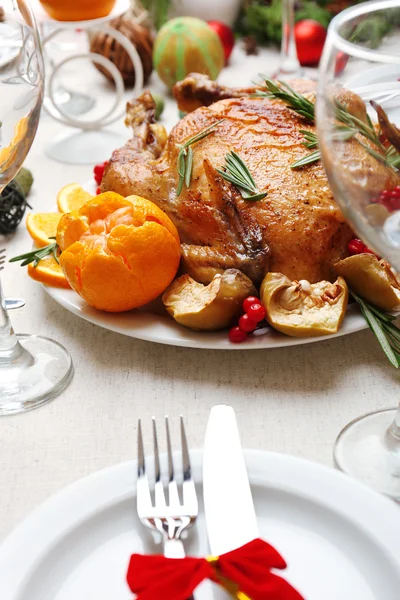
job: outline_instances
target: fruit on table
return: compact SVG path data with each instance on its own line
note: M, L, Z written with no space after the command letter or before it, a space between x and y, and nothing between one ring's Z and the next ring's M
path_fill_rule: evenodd
M22 167L14 178L13 182L14 180L20 187L25 197L28 195L31 189L33 182L33 177L32 173L28 168Z
M350 287L360 296L381 309L390 311L400 307L400 283L392 271L389 264L384 260L379 260L374 254L367 253L351 256L336 263L335 268L338 274L344 277Z
M306 337L333 334L337 332L344 318L348 301L348 290L345 280L340 276L335 283L324 281L312 284L307 281L292 281L281 273L268 273L262 282L260 293L262 303L267 311L266 319L270 325L282 333L295 337Z
M30 277L46 285L63 288L71 288L64 274L60 264L56 260L53 255L48 255L42 259L36 267L31 262L28 266L28 273Z
M151 92L151 94L155 103L156 107L155 112L155 119L158 120L161 116L164 110L165 106L165 101L163 96L154 92Z
M126 311L142 306L159 296L171 282L175 276L180 262L180 243L177 230L167 215L151 202L142 197L132 196L125 198L113 192L106 192L95 197L86 203L77 211L63 215L58 226L57 241L61 250L60 262L65 275L71 286L89 305L101 310L112 312Z
M108 164L109 161L105 161L102 163L98 164L94 166L93 171L95 181L97 185L100 185L101 183L105 168Z
M39 0L45 10L53 19L61 21L78 21L95 19L107 16L113 8L116 0Z
M247 296L256 292L251 280L237 269L229 269L220 274L216 274L207 286L197 282L186 274L175 280L165 291L163 295L163 302L169 314L180 324L195 330L218 330L229 326L240 314L243 301Z
M312 19L305 19L295 24L294 31L298 58L301 65L306 66L317 65L321 57L327 34L326 29L318 22Z
M91 199L94 196L82 188L79 184L75 183L70 183L72 184L65 185L59 192L57 196L57 205L60 212L65 213L77 210L87 201Z
M216 32L220 39L223 46L225 57L225 64L227 64L235 43L235 39L234 34L231 28L227 25L221 21L211 20L212 21L207 21L208 25Z
M51 238L55 238L57 233L57 227L62 215L58 213L31 213L27 215L26 226L29 233L35 243L39 247L43 247L53 242Z
M207 74L212 79L216 79L225 63L225 56L223 47L220 39L216 32L211 29L206 22L196 18L188 17L181 17L169 20L160 30L155 41L153 53L154 66L163 82L170 88L178 81L182 80L187 75L193 72Z

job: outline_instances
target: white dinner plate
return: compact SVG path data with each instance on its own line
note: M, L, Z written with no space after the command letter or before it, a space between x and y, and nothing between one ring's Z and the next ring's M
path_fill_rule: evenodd
M356 332L366 328L367 324L355 304L349 307L345 319L339 332L334 335L303 338L297 338L286 336L271 328L260 329L255 335L249 337L247 341L239 344L234 344L229 341L227 330L215 332L196 332L179 325L167 314L159 304L155 303L151 307L154 311L145 308L123 313L106 313L89 307L83 299L73 291L49 286L43 286L49 295L62 306L85 320L109 330L138 339L170 345L196 348L220 350L239 350L276 348L309 343L326 340Z
M283 575L303 594L305 600L398 600L400 587L400 511L393 502L337 471L292 456L258 451L245 451L246 462L255 502L261 537L274 545L290 565ZM132 461L101 471L81 480L55 495L32 513L5 541L0 549L0 600L133 600L125 582L126 569L132 552L156 553L160 551L147 529L139 523L135 510L135 485L136 463ZM186 550L192 555L203 556L208 553L202 501L202 452L191 453L194 477L200 501L200 516L186 543ZM196 600L228 599L225 594L206 583L196 593Z
M109 313L100 311L90 307L86 303L75 291L43 285L45 290L59 304L78 316L94 324L115 332L131 337L148 341L177 346L207 349L238 350L275 348L304 344L331 339L359 331L368 327L356 305L348 306L347 315L338 333L333 335L302 338L297 338L286 336L271 328L260 329L255 335L249 337L247 341L239 344L234 344L229 341L227 330L215 332L196 332L179 325L167 314L160 300L140 309L123 313ZM91 179L82 186L94 196L95 192L95 185Z

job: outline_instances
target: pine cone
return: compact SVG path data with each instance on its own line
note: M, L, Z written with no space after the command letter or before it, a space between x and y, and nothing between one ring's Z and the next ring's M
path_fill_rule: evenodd
M137 23L128 13L110 22L111 26L120 32L136 47L142 63L144 78L144 84L149 78L153 68L152 60L153 44L153 38L151 32L142 25ZM130 86L135 84L135 74L132 62L126 51L117 40L110 35L104 32L99 32L94 34L90 41L90 51L101 55L109 59L119 70L126 85ZM113 80L111 74L101 65L94 63L97 69L106 76L109 80Z

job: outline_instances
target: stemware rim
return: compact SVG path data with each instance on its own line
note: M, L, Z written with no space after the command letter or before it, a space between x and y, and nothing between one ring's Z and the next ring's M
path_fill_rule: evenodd
M400 64L400 55L386 54L360 45L345 39L340 33L340 28L348 22L358 17L375 12L381 12L388 9L395 8L400 8L400 0L374 0L358 4L350 7L342 11L333 18L328 28L328 36L330 43L340 50L351 56L364 60L381 63Z

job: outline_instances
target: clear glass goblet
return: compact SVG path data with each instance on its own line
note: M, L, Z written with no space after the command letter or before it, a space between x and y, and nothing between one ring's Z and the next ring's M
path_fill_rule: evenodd
M13 178L19 170L32 144L37 128L43 99L44 77L43 58L37 28L31 8L26 0L0 0L0 188L0 192ZM70 355L60 344L47 338L31 335L15 335L6 308L6 304L2 288L0 283L0 415L10 414L25 411L36 407L54 398L67 386L73 376L73 367ZM4 268L5 256L3 248L0 252L0 271Z
M304 72L298 59L295 37L295 0L282 0L282 37L280 58L280 62L278 70L273 76L276 79L284 81L289 79L299 78L303 76Z
M400 131L387 122L400 126L400 0L380 0L354 6L337 15L331 22L321 63L317 96L317 122L318 142L331 188L338 203L357 234L377 255L385 258L400 273ZM337 467L395 499L400 501L400 409L378 411L356 419L342 430L335 444L334 455Z

